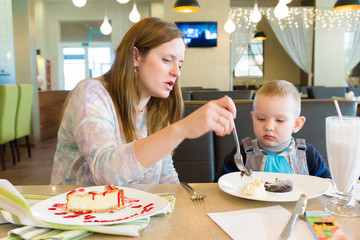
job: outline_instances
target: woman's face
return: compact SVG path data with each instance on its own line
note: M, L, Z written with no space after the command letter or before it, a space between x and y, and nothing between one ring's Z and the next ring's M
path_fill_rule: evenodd
M160 45L152 50L144 57L139 56L137 48L134 51L134 63L138 70L137 84L139 93L140 93L142 99L152 97L167 98L169 95L177 79L180 75L180 68L184 60L185 46L184 42L182 38L176 38L171 41Z

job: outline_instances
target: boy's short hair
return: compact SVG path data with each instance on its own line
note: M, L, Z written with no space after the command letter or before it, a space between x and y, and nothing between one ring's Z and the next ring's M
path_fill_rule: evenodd
M297 88L291 83L285 80L273 80L264 84L260 87L256 93L253 105L253 111L254 109L257 96L261 94L269 96L276 96L282 98L291 97L294 101L294 103L297 108L295 112L298 116L300 116L301 108L301 97L299 92Z

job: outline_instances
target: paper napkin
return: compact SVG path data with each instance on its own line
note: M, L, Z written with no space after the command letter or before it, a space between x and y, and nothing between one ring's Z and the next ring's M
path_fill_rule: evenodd
M262 208L234 211L215 213L208 213L208 216L214 221L233 239L250 240L254 239L255 240L278 240L282 232L291 216L291 212L280 206L273 206ZM295 225L292 235L289 239L295 240L299 239L300 240L307 239L312 240L314 238L306 223L302 220L298 219Z
M150 221L150 217L147 217L129 222L103 226L73 226L44 222L34 217L31 212L29 203L25 199L10 182L4 179L0 179L0 223L8 222L19 225L23 225L27 226L11 230L8 235L9 239L29 239L33 240L38 239L80 239L89 235L93 232L118 235L138 237L142 229L146 227ZM170 207L164 210L164 212L159 215L164 215L172 211L175 203L175 194L171 193L172 194L159 194L170 202Z

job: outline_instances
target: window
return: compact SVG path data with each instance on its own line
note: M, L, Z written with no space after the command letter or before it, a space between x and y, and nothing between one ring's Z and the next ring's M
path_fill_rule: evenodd
M348 72L347 73L345 79L349 85L350 86L355 87L359 87L360 83L360 62L357 63L353 61L354 62L347 63L352 65L356 64L354 68ZM356 48L356 44L354 47L356 37L354 32L345 32L344 37L344 50L346 55L351 55L349 56L345 56L349 59L353 59L354 60L359 58L353 58L356 56L351 53L355 50L351 50L355 48Z
M263 52L263 40L257 40L254 39L248 44L248 48L244 50L244 51L240 59L237 63L235 67L234 73L235 77L244 78L262 78L264 75L264 69L263 65L264 61Z
M95 78L101 76L109 70L111 66L113 54L112 55L111 35L104 35L99 31L93 29L99 29L102 22L102 20L94 20L92 21L66 21L60 22L61 36L60 41L59 52L62 53L62 58L59 62L60 76L59 75L61 87L67 90L72 90L77 84L80 81L87 78Z
M85 79L85 49L83 48L63 48L63 52L64 60L63 64L64 70L65 90L72 90L80 80Z
M102 43L97 46L73 46L75 47L67 46L62 48L63 57L64 89L67 90L72 90L76 85L80 81L86 78L95 78L101 76L109 70L111 66L111 48L108 44Z

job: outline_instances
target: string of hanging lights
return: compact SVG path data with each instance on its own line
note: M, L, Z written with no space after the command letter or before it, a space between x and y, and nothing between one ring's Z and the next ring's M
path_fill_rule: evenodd
M273 12L274 8L259 8L259 10L262 14L266 16L267 20L279 24L281 29L290 28L298 28L302 25L307 28L313 27L316 29L325 29L329 31L336 31L343 28L345 26L346 31L352 31L356 30L359 26L360 22L360 11L344 12L339 12L331 10L319 9L315 9L311 7L290 7L288 16L283 19L279 19L275 17ZM257 25L251 21L249 17L253 9L251 8L231 8L229 15L230 20L234 22L236 28L245 28L247 29L253 24ZM299 21L296 16L301 15L303 20ZM315 20L316 24L313 24Z
M249 19L249 16L253 10L249 8L231 8L229 14L237 29L238 28L243 28L250 29L248 28L252 25L255 26L256 24Z
M312 8L304 8L306 7L300 8L293 7L289 9L289 13L287 17L280 19L274 16L271 9L267 9L265 14L268 20L279 25L281 30L285 29L286 28L298 28L303 25L306 29L307 28L313 27L314 19L314 9ZM298 19L297 15L302 15L302 19Z
M316 22L316 24L315 29L320 28L326 29L329 31L342 29L344 25L346 27L346 31L354 31L359 27L360 21L360 11L342 12L335 11L329 10L324 10L316 9L315 12L316 18L315 16Z

